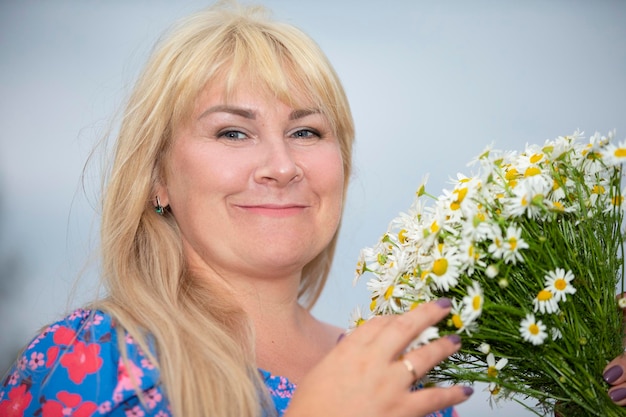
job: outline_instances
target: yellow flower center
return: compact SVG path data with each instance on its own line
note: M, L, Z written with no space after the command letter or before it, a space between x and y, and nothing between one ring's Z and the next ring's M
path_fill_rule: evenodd
M567 282L566 280L562 278L555 279L554 286L557 290L562 291L567 287Z
M433 223L431 225L430 229L432 233L436 233L439 229L439 225L438 225L437 221L433 221Z
M355 322L355 326L358 327L366 322L366 320L362 318L358 318Z
M538 325L534 323L533 323L528 326L528 328L529 332L533 335L535 336L539 334L540 330Z
M540 161L543 157L543 155L541 154L535 154L530 157L530 162L532 163L536 163Z
M398 240L402 243L404 244L406 241L406 234L408 232L404 229L403 229L399 231L398 236Z
M445 274L448 268L448 262L446 258L439 258L434 261L433 267L432 269L433 273L437 275L437 276L441 276Z
M458 329L461 329L463 326L463 322L459 314L454 314L452 317L452 321L454 326Z
M593 186L592 191L593 194L597 194L600 195L605 193L605 188L601 185L596 184L596 185Z
M492 377L494 378L498 375L498 371L495 366L489 366L487 372L488 377Z
M517 239L514 237L510 237L508 240L508 242L512 251L514 251L516 249L517 245Z
M499 394L499 393L501 389L499 386L496 386L493 390L489 391L492 393L490 394L495 396L495 395Z
M557 201L553 202L553 209L556 211L563 212L565 211L565 207L564 206L561 202Z
M514 179L518 176L518 171L514 168L512 168L506 172L505 177L506 179L510 181Z
M537 167L532 166L532 167L527 168L524 174L525 177L529 177L537 175L541 173L541 170Z
M376 307L377 303L377 297L373 297L371 302L369 306L370 310L370 311L374 311Z
M387 300L392 296L394 290L394 286L392 285L388 287L384 294L384 299Z
M551 292L549 290L543 289L538 293L537 298L540 301L546 301L550 300L553 296Z
M462 189L457 189L453 192L457 194L457 202L461 203L464 199L468 192L468 189L466 188L460 188Z
M617 148L614 153L614 156L619 158L623 158L626 157L626 148Z
M476 311L480 310L481 306L482 298L480 295L475 295L472 300L472 308Z

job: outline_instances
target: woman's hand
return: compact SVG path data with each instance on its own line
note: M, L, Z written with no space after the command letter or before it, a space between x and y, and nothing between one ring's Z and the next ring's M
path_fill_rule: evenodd
M456 386L448 387L432 387L411 391L412 384L439 363L460 348L460 338L456 335L447 336L407 353L400 359L408 344L416 338L423 330L444 318L450 312L450 300L442 299L435 302L423 304L411 311L397 316L374 317L342 340L300 383L284 417L355 416L362 417L419 417L464 401L474 392L471 387Z
M604 368L603 377L606 382L612 386L607 393L615 403L622 406L626 406L626 374L624 371L626 368L626 357L624 353L614 359ZM617 296L617 299L626 298L626 293ZM626 310L624 310L624 323L626 326ZM626 348L626 337L623 341L623 344Z
M607 383L611 385L608 393L611 399L617 404L622 406L626 405L626 374L624 371L626 368L626 357L623 353L622 355L612 360L604 369L603 377Z

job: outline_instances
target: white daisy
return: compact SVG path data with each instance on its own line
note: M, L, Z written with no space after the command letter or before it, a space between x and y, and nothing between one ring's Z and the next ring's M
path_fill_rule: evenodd
M474 281L472 286L467 288L467 294L462 300L465 306L464 310L469 318L475 319L481 315L484 302L484 296L483 291L478 282Z
M626 162L626 141L620 141L617 145L610 143L603 148L602 153L604 157L605 162L609 165L618 165Z
M475 331L477 327L477 323L475 322L475 318L468 314L467 310L464 306L464 302L458 302L455 298L452 301L451 317L449 321L449 325L456 328L458 333L464 332L470 335Z
M476 266L483 267L487 266L483 260L485 257L485 253L469 239L463 239L459 244L459 258L462 263L462 267L467 273L469 277L474 273Z
M539 218L542 213L541 205L539 204L550 189L552 184L546 185L543 180L539 182L534 180L535 176L530 180L520 181L513 191L513 195L504 199L505 209L505 215L511 217L520 217L525 215L529 218ZM546 190L538 189L539 185L546 188Z
M496 378L500 370L505 367L508 363L508 359L502 358L497 362L495 361L495 357L492 352L487 355L487 376L491 378ZM496 390L497 384L494 382L490 382L489 389L490 393Z
M352 331L367 321L367 319L363 316L361 308L357 306L351 313L350 315L350 319L349 323L348 332Z
M557 301L566 301L566 294L574 294L577 290L569 283L575 278L571 271L566 272L563 268L558 268L553 271L550 271L545 277L545 284L548 290L551 291Z
M534 315L529 313L525 318L521 321L519 330L523 339L535 345L539 345L543 344L544 340L548 335L546 332L546 327L540 320L536 320Z
M549 289L542 289L537 295L533 301L534 309L535 312L547 313L550 314L555 313L559 311L558 302L557 298L554 295Z
M484 354L488 354L490 351L490 346L488 343L482 342L477 348L478 351Z
M486 268L485 273L487 277L492 279L496 277L499 273L499 269L497 265L493 264L491 264Z
M492 255L494 259L498 259L502 258L504 251L504 240L501 231L499 227L493 227L490 238L491 242L488 247L488 252Z
M460 260L455 248L443 246L435 251L434 258L429 269L429 275L432 280L434 285L439 289L446 291L458 284Z
M527 243L521 238L522 229L513 225L512 225L507 228L506 236L504 237L503 250L503 258L506 263L510 263L515 264L523 261L520 251L529 247Z

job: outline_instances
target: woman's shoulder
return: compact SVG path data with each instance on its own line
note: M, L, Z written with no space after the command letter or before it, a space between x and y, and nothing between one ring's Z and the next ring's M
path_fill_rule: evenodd
M48 411L71 411L71 415L116 414L117 409L121 416L137 407L151 412L147 415L156 415L153 410L167 410L167 403L158 384L159 375L158 370L128 332L120 330L114 318L109 314L96 310L78 309L62 319L46 327L31 341L12 368L0 387L0 415L5 415L4 411L13 410L13 415L46 415ZM21 409L23 413L14 413ZM143 399L139 400L138 392Z

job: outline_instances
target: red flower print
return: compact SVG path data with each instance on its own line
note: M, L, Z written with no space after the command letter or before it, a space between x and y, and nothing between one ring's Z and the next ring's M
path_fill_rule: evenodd
M62 356L60 361L61 365L68 369L69 377L74 383L78 384L82 383L87 374L95 373L101 368L103 361L99 356L100 350L100 345L96 344L87 345L82 342L77 342L74 346L73 351L66 353Z
M32 399L31 393L27 391L27 385L22 384L10 390L8 394L8 399L0 400L0 415L4 417L23 417L25 411L29 406Z
M47 350L47 354L46 367L50 368L57 358L60 350L58 346L52 346Z
M72 329L65 327L60 327L54 331L53 340L55 344L64 345L70 345L75 340L76 334Z
M82 402L82 397L77 394L73 394L66 391L60 391L57 395L58 400L49 400L44 403L41 410L42 412L42 417L53 417L68 416L70 415L74 417L89 417L97 410L97 405L90 401Z

